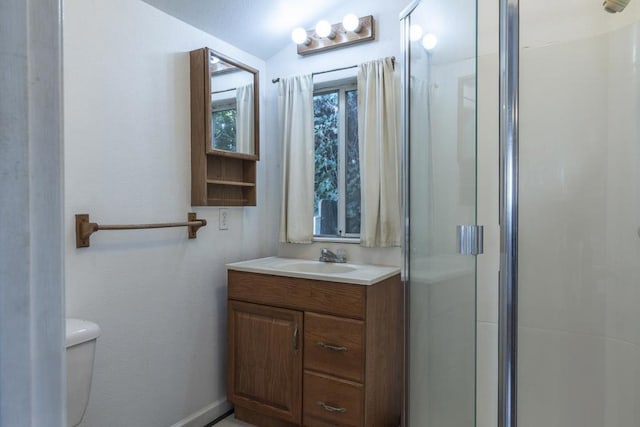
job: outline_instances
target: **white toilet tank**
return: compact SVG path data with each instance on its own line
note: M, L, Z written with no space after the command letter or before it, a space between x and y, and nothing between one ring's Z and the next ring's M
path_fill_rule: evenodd
M85 412L89 398L94 360L96 340L101 332L99 326L92 322L80 319L66 318L66 346L67 368L67 427L76 427L81 421Z

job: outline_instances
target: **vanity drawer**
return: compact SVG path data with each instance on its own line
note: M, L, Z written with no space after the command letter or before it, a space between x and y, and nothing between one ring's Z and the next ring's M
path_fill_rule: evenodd
M304 368L322 372L358 382L363 382L364 372L363 348L364 344L364 321L306 312L304 318Z
M363 425L363 385L320 374L305 371L304 377L303 408L303 426L312 427L340 426L347 427L359 427Z
M366 286L279 276L236 271L230 270L228 274L228 298L243 301L294 309L304 311L309 311L361 319L365 319Z

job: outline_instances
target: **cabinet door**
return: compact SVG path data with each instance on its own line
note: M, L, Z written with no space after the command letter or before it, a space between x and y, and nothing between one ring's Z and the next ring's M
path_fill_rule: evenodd
M302 339L303 317L301 312L229 300L228 305L228 398L232 403L257 412L299 424L301 420L302 353Z

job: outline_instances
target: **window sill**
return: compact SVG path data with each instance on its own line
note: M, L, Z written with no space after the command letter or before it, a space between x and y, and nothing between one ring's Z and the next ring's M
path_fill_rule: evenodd
M359 244L360 242L360 238L342 237L330 237L314 236L313 238L313 242L337 243L350 244Z

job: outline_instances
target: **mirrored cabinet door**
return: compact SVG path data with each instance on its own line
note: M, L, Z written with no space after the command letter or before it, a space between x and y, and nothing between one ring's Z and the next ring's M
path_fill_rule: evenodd
M211 139L208 147L209 151L218 150L253 155L256 151L257 108L255 89L257 85L257 71L233 61L209 49L209 67L211 98Z
M191 169L192 175L191 202L192 206L256 206L256 162L259 158L259 71L208 48L203 48L190 52L191 108Z

